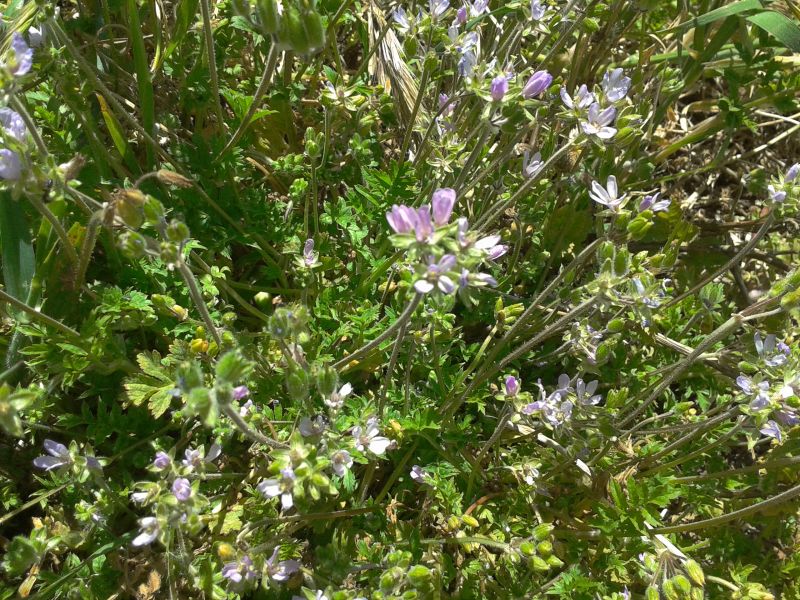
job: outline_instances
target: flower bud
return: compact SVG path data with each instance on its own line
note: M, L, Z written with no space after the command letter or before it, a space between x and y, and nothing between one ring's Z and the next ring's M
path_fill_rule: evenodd
M560 568L564 565L563 561L556 556L552 555L546 558L547 564L552 568Z
M143 206L144 217L149 224L154 225L160 223L164 216L164 208L162 203L153 197L148 195Z
M121 234L119 238L119 246L124 255L131 259L138 259L142 257L146 254L146 242L144 237L140 234L136 232L126 231Z
M534 73L528 80L523 88L522 93L523 98L530 99L542 94L549 87L553 80L553 78L547 70L541 70Z
M455 516L454 515L449 517L447 521L448 527L451 531L455 531L460 529L460 523L459 519Z
M186 224L174 218L169 224L166 231L166 236L168 240L177 243L182 243L189 238L189 230Z
M307 399L309 391L309 377L305 370L297 368L289 372L286 378L286 389L291 399L297 402L301 402Z
M662 582L661 590L663 594L667 600L680 600L680 596L677 588L675 584L671 579L667 579Z
M223 355L218 361L215 370L217 379L223 382L233 384L242 379L251 368L247 360L237 351L230 351Z
M193 184L191 180L176 172L164 169L160 169L156 174L159 181L165 184L183 188L191 188Z
M194 338L190 343L190 348L193 353L198 354L204 353L208 350L209 346L209 342L207 340Z
M257 305L263 308L263 307L271 305L272 297L270 293L261 291L257 293L254 298Z
M334 368L328 365L322 368L317 372L316 381L317 389L323 398L328 398L338 389L338 373Z

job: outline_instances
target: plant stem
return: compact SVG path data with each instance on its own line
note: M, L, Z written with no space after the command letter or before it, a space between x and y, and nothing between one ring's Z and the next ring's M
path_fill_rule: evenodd
M423 295L415 292L415 295L409 303L404 311L392 325L380 335L351 354L333 364L333 368L339 370L351 362L360 358L389 338L393 333L401 328L411 317L414 311L421 302Z
M224 156L239 140L244 133L252 118L257 111L265 95L268 90L276 67L278 55L277 45L273 39L269 50L264 71L251 103L246 114L238 127L220 154L220 156Z
M48 316L20 301L0 289L0 302L5 302L11 305L25 313L60 331L70 337L77 339L81 339L81 335L75 330Z
M220 131L224 131L224 119L221 102L215 52L211 19L210 0L200 0L203 25L204 38L208 62L211 90L214 100L213 107L218 121L217 127Z
M288 448L288 445L278 441L269 438L260 433L249 426L230 404L223 404L222 409L223 413L228 416L237 428L246 436L253 441L258 443L262 443L276 449L283 449Z

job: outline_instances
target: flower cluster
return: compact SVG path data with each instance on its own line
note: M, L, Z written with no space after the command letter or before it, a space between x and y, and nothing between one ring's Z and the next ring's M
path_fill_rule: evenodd
M559 377L556 389L548 394L540 380L536 384L538 392L535 397L527 392L521 392L521 385L519 379L513 376L506 376L504 387L506 397L514 400L520 414L537 418L554 428L562 426L570 421L575 407L585 407L597 405L602 399L601 395L595 393L598 386L598 381L585 382L582 378L577 378L573 384L572 380L567 374L563 374Z
M468 299L469 287L477 288L496 285L495 279L490 275L476 270L483 264L495 261L507 252L507 246L500 243L500 235L478 236L470 231L467 219L461 216L455 224L449 223L456 200L455 190L443 187L433 193L432 202L415 209L405 205L394 205L387 215L387 221L395 233L392 237L395 247L409 250L409 257L414 263L413 271L415 278L412 286L419 294L427 294L436 290L445 295L449 295L458 292L463 298Z
M626 98L631 84L631 79L625 75L621 67L605 73L601 83L601 93L605 108L596 94L589 90L586 84L581 85L571 96L565 87L560 88L562 101L571 114L580 119L580 124L583 131L587 136L594 136L602 140L612 139L617 133L617 129L612 125L617 115L617 109L615 105Z
M27 135L27 129L23 119L18 113L4 106L0 111L0 127L2 127L2 135L0 139L0 178L10 181L16 181L21 177L23 169L21 155ZM10 47L2 61L2 66L10 80L25 75L30 71L32 64L33 51L19 33L13 33Z
M800 384L790 347L771 333L763 337L758 331L754 333L754 344L757 356L755 363L742 363L752 371L748 374L741 373L736 380L736 384L741 392L746 403L742 408L744 412L753 415L761 434L781 442L783 438L783 428L790 427L800 424L800 399L797 394Z

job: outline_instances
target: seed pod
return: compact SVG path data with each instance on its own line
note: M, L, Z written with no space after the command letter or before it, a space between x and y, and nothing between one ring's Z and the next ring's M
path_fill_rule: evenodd
M294 369L287 375L286 384L287 392L292 399L298 402L304 401L308 397L309 387L309 377L305 370L301 369Z
M310 49L310 45L301 18L299 10L292 5L291 7L284 7L279 34L279 40L289 48L299 54L307 54Z
M536 571L541 572L545 572L550 570L550 565L542 558L538 556L532 556L529 560L530 566Z
M325 30L323 25L321 15L314 9L306 11L301 11L301 21L303 26L310 51L315 52L323 48L326 40Z
M553 568L560 568L564 566L563 561L556 556L552 555L548 557L547 556L546 561L549 566Z
M536 555L536 549L533 543L528 541L520 543L519 549L521 554L528 557Z
M329 365L319 369L316 375L316 383L319 393L325 398L331 396L336 390L338 386L338 372Z
M542 557L547 558L552 555L553 549L553 544L548 539L539 543L536 548L538 552Z
M450 530L455 531L459 529L460 529L460 522L458 518L453 515L448 518L447 523Z
M411 584L415 587L425 586L430 582L432 575L431 570L423 565L415 565L408 570L407 576Z
M699 587L692 588L690 596L692 600L704 600L705 596L703 588Z
M691 592L692 587L691 583L688 578L681 574L676 574L672 579L676 589L683 597L688 598Z
M667 600L681 600L676 586L671 579L667 579L662 582L661 590Z
M554 528L554 526L550 523L542 523L535 527L532 533L534 539L538 542L544 541L549 538Z
M477 527L479 526L479 522L475 518L470 515L463 515L461 519L464 524L469 526L472 527Z
M264 33L268 35L276 34L280 26L280 15L278 11L278 7L277 0L257 0L256 7L261 28Z
M646 589L645 596L646 600L659 600L660 596L659 591L657 587L652 585Z
M618 318L617 319L613 319L608 323L607 328L610 333L618 333L624 330L625 326L625 320Z
M693 582L697 585L703 587L705 582L704 573L700 565L694 559L690 559L683 563L684 569Z

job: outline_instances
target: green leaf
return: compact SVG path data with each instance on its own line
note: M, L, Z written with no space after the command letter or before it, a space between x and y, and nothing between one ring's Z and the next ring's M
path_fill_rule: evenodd
M793 21L784 15L773 11L764 11L746 18L747 20L773 36L787 48L795 52L800 52L800 27Z
M722 19L752 10L757 10L763 8L760 0L740 0L740 1L718 8L695 18L686 21L670 28L660 31L660 33L703 26Z
M35 257L26 217L19 203L12 199L9 190L3 190L0 194L0 248L2 256L3 283L8 294L21 301L26 303L31 282L35 271Z
M198 0L181 0L176 10L176 22L172 34L170 42L164 53L163 59L168 58L180 44L186 35L192 23L197 12Z

